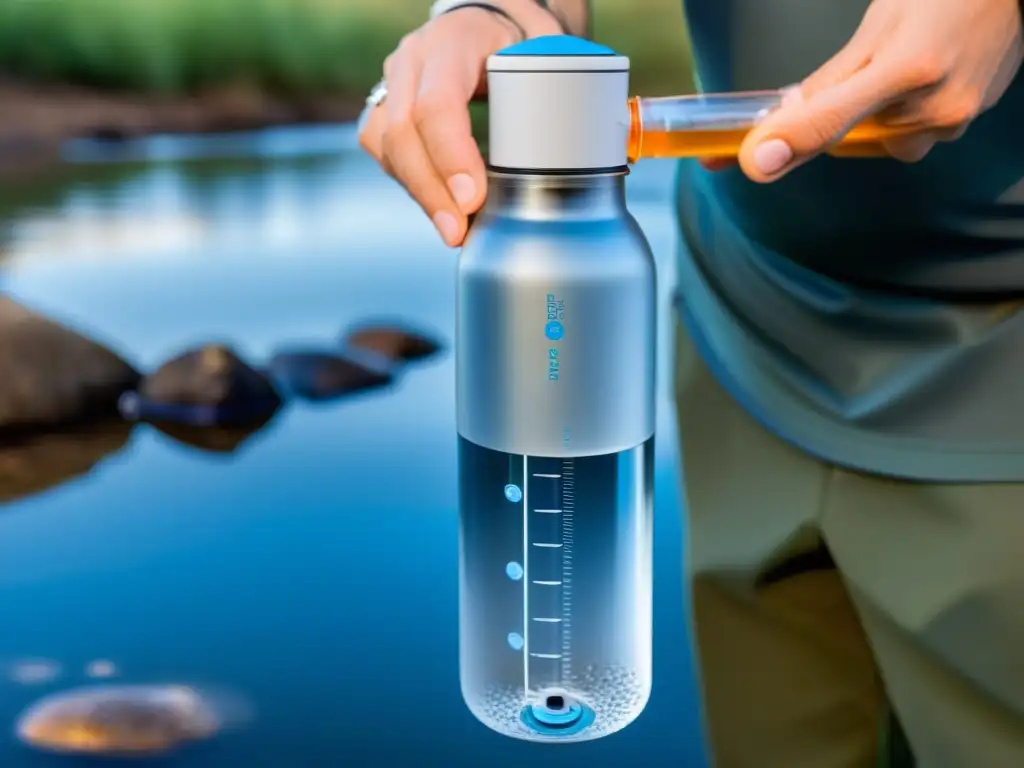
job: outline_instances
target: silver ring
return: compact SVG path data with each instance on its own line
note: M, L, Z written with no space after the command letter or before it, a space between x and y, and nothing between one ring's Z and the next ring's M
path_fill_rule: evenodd
M386 81L382 79L371 90L366 99L366 103L368 107L373 108L378 106L383 103L387 96L387 88Z

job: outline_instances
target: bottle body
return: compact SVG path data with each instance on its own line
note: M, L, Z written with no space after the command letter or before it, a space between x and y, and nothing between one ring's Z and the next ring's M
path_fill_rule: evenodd
M624 205L623 173L544 175L492 174L487 206L478 218L459 259L456 346L460 492L460 672L463 695L472 713L489 727L515 738L561 741L591 739L617 731L639 716L648 699L651 680L651 520L655 376L655 265L649 247Z

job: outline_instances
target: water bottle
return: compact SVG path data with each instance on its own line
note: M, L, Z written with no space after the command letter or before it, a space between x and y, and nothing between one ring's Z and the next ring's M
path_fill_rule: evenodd
M456 352L460 490L460 675L463 698L475 718L499 733L526 740L563 742L595 739L620 730L639 717L650 696L652 660L652 468L655 421L655 264L647 241L626 208L628 59L605 47L566 35L534 39L502 50L487 60L490 118L488 197L466 240L458 264Z

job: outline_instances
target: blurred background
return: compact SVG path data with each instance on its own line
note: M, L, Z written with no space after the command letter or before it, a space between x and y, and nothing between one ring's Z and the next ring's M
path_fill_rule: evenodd
M223 130L302 122L328 122L354 118L365 96L381 74L381 63L403 35L421 23L430 4L424 0L156 0L130 4L115 0L8 0L0 4L0 98L5 116L0 128L0 157L25 159L26 152L42 153L60 141L75 137L123 138L147 133ZM596 38L632 57L632 88L650 95L681 92L690 89L689 59L679 3L674 0L593 0Z
M32 704L99 684L190 686L233 714L224 721L238 726L173 759L172 765L300 768L338 765L338 755L367 754L399 765L420 764L424 754L440 765L565 766L563 750L535 749L490 733L464 709L458 686L458 530L452 349L455 259L415 204L358 149L354 121L397 40L426 19L428 0L0 0L0 617L0 765L11 768L55 765L15 730ZM651 704L637 723L609 739L572 748L581 766L620 766L640 753L649 765L701 765L703 760L681 572L683 529L672 409L669 308L675 229L670 203L673 164L645 160L628 177L629 204L658 258L662 310L656 540L656 681ZM632 58L632 91L654 96L693 89L680 0L593 0L595 38ZM35 733L55 744L85 732L97 743L130 739L132 718L82 724L73 713ZM122 711L153 705L135 692ZM481 139L487 114L480 110L475 125Z

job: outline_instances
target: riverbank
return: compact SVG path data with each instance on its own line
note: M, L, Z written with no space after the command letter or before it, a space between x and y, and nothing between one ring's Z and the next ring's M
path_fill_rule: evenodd
M126 139L155 134L216 133L257 129L281 125L349 121L357 116L366 93L380 72L380 62L422 13L422 0L260 0L148 0L131 4L116 0L48 0L44 2L0 3L0 170L48 162L59 158L62 144L76 138Z
M155 134L220 133L284 125L350 121L357 117L366 94L380 75L380 64L404 33L422 21L425 3L418 0L270 0L253 5L241 0L156 0L128 5L116 0L50 0L46 3L0 3L0 101L4 112L0 125L0 173L59 160L62 144L76 138L126 139ZM632 91L649 95L677 93L691 89L690 54L678 0L593 0L595 38L630 56Z
M156 134L197 134L252 130L286 124L332 123L354 120L362 107L362 101L354 97L332 95L320 97L284 98L245 87L221 87L193 95L169 96L110 92L75 86L40 86L0 80L0 104L4 105L4 117L0 124L0 171L50 163L59 159L62 145L71 139L88 138L116 141Z

